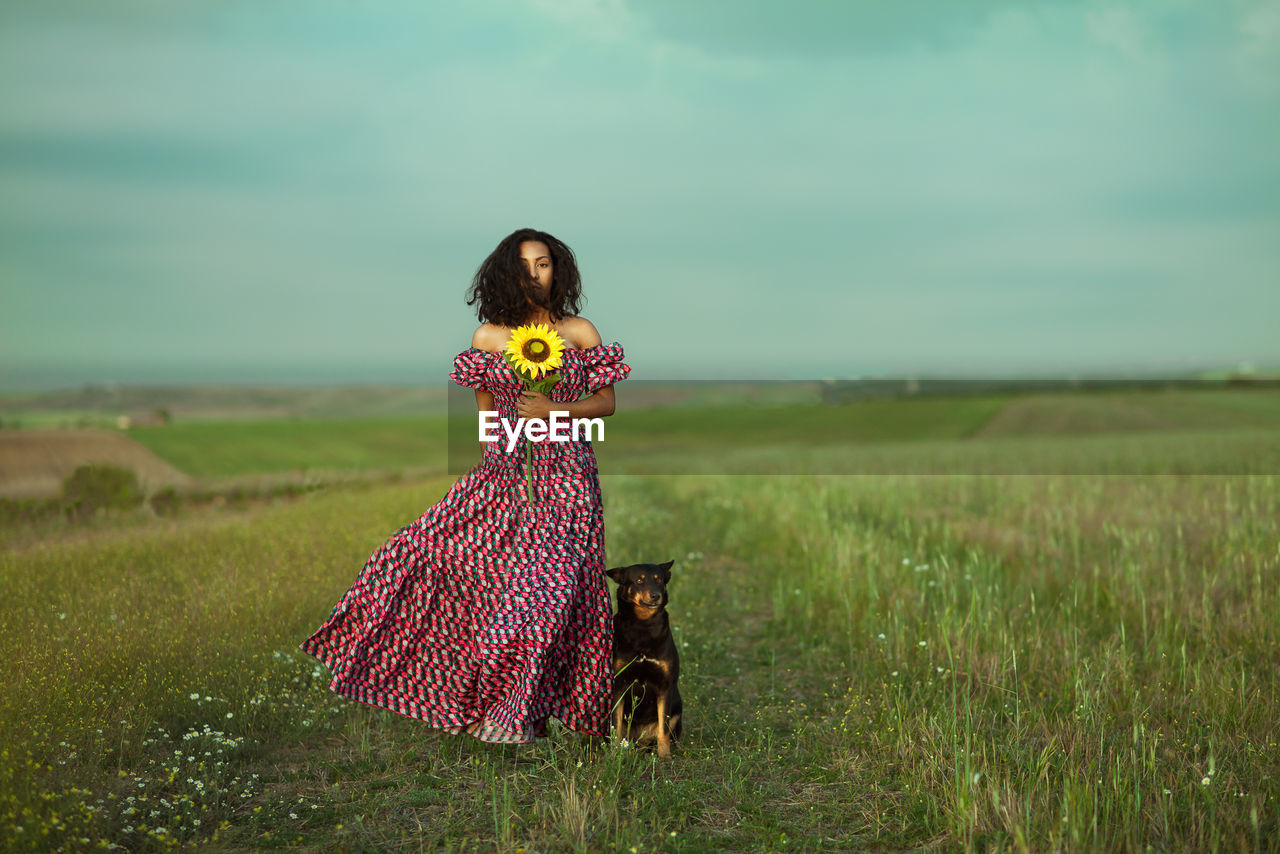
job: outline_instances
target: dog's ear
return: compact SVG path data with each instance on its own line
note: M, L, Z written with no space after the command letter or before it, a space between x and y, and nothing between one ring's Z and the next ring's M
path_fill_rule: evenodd
M674 560L670 560L665 563L659 565L658 568L662 571L663 583L666 584L670 582L671 576L671 568L674 564Z
M625 576L625 571L628 567L617 567L606 570L607 576L619 584L623 583Z

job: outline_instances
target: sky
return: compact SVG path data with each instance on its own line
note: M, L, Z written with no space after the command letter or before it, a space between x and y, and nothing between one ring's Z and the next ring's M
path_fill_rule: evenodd
M441 383L478 322L464 295L476 268L503 236L525 225L552 232L576 251L587 299L582 311L608 342L622 342L635 379L804 379L898 375L1086 375L1280 363L1280 0L770 2L766 0L474 0L465 3L220 0L213 2L8 0L0 10L0 391L74 387L86 382Z

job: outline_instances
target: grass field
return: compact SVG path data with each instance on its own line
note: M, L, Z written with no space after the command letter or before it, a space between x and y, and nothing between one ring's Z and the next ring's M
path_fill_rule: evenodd
M411 386L224 386L196 385L150 386L89 385L60 391L24 393L0 393L0 423L28 428L67 426L112 426L118 417L148 418L163 410L176 422L313 418L406 417L444 415L446 392L442 376L437 383L424 375L424 383Z
M195 477L210 478L294 470L344 471L435 466L440 472L444 470L445 422L443 417L426 418L269 420L262 421L194 422L132 429L128 434L179 469Z
M337 489L289 502L160 519L111 521L0 551L0 673L7 687L0 702L0 806L5 846L19 851L118 844L137 851L197 844L209 850L275 848L487 851L1060 850L1275 851L1280 833L1280 482L1273 465L1274 430L1232 425L1123 434L931 437L879 447L900 457L880 475L604 475L609 565L676 558L671 611L681 648L687 734L669 765L631 748L592 753L563 731L541 746L499 748L435 734L417 722L333 696L326 669L295 648L323 620L374 548L441 496L452 478ZM1146 470L1174 453L1232 476L911 475L978 447L994 458L1036 444L1035 459ZM773 445L780 471L803 448ZM220 440L243 450L253 439L232 431ZM954 413L951 425L992 422Z
M842 406L803 405L650 408L606 421L606 441L597 448L602 470L643 474L699 472L836 473L1223 473L1280 472L1280 393L1226 390L871 400ZM479 457L473 414L463 416L383 419L322 419L184 423L131 429L129 435L185 473L201 479L295 471L426 470L462 472Z

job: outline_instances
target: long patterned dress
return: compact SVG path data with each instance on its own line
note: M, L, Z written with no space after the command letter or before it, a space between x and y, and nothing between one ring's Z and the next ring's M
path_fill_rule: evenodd
M534 502L527 501L524 476L526 442L522 437L509 453L504 432L500 442L486 444L481 462L451 487L443 498L377 548L321 627L299 645L332 671L331 690L350 699L403 714L456 734L466 732L488 742L525 743L545 734L547 718L553 715L571 730L594 735L607 735L611 686L612 616L605 572L602 499L593 447L589 441L533 442ZM629 372L620 343L566 350L560 380L549 395L553 402L569 402L625 378ZM521 387L500 355L472 348L456 357L450 378L459 385L492 391L500 417L514 422Z

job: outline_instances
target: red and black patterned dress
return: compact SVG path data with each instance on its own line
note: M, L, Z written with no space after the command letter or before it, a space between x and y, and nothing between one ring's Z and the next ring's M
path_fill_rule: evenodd
M330 689L348 698L415 718L453 733L466 732L488 742L523 743L545 734L547 717L554 716L570 729L596 735L607 735L611 680L612 616L605 572L602 500L594 452L589 441L533 442L534 502L527 501L524 482L525 439L509 453L504 432L500 442L485 444L482 461L421 516L395 533L372 556L321 627L299 646L332 671ZM560 380L548 396L554 402L569 402L625 378L629 372L620 343L565 351ZM514 423L521 386L500 355L472 348L456 357L450 378L459 385L492 391L499 414Z

